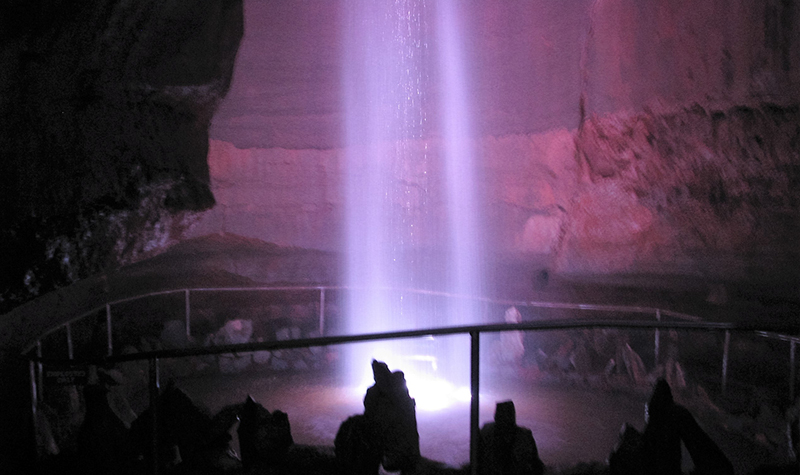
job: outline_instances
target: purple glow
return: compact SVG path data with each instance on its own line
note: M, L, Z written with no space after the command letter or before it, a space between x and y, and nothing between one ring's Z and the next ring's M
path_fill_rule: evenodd
M462 36L456 1L429 3L422 0L359 0L347 3L344 13L344 85L347 182L347 286L366 290L352 294L346 304L348 333L365 333L466 324L479 321L478 309L466 299L454 299L444 302L412 294L387 291L399 288L431 288L465 296L480 295L480 209L475 198L474 154L469 122L470 112L461 43ZM410 387L422 386L418 379L442 381L442 385L468 386L469 364L469 341L465 336L385 343L354 345L350 357L350 381L358 386L371 379L369 363L373 357L387 362L391 368L404 370Z

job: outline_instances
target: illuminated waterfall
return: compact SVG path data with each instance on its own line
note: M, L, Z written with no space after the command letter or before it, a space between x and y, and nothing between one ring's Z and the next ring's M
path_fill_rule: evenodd
M474 149L469 127L470 112L457 6L456 0L429 2L422 0L356 0L345 2L343 29L343 98L345 107L347 228L347 285L360 290L350 293L345 305L349 334L461 325L480 321L479 307L470 300L461 298L444 299L389 289L425 288L462 296L480 296L480 209L475 198ZM446 401L427 401L422 388L434 389L439 396L446 395L445 386L469 386L469 339L461 336L353 345L348 355L351 383L362 384L370 380L370 362L373 357L387 362L391 369L402 369L419 407L444 405Z

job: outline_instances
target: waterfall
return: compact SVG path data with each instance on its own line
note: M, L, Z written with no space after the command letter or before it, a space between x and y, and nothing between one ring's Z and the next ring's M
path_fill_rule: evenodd
M354 0L345 2L343 37L343 83L346 184L346 285L356 290L348 294L345 305L348 334L461 325L480 322L480 307L467 298L445 298L398 290L401 289L435 290L464 297L481 295L481 211L476 198L475 153L470 127L469 74L465 67L462 26L457 1L393 0ZM386 361L392 369L403 369L413 395L421 405L423 387L443 392L442 385L468 385L469 365L468 337L445 337L352 345L347 357L354 385L369 381L371 358Z

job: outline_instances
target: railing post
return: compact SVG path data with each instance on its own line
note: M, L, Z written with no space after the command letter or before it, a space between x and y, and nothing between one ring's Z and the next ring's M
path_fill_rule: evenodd
M727 388L727 381L728 365L729 357L730 335L730 331L726 329L725 333L723 353L722 372L722 395L726 394Z
M113 356L113 348L112 329L111 308L110 303L106 303L106 313L107 335L107 356Z
M149 395L152 423L151 431L152 439L151 449L152 465L152 471L153 475L157 475L159 471L158 429L158 404L159 388L160 384L159 379L159 363L158 358L151 358L149 361Z
M37 395L37 403L43 401L43 365L40 361L36 363L36 373ZM41 340L37 340L36 345L36 354L38 358L42 358L42 349Z
M31 391L31 414L32 418L31 423L32 423L34 439L36 446L36 454L39 455L39 442L40 437L38 431L38 389L36 371L36 363L33 361L29 361L29 368Z
M471 475L478 475L480 433L479 432L479 409L480 405L479 396L479 375L480 333L477 331L470 332L471 342L471 406L470 429L470 459Z
M325 288L321 286L320 291L320 295L319 318L319 336L324 336L325 318Z
M190 299L190 290L185 288L185 329L186 333L187 341L189 341L191 337L191 322Z
M74 351L71 327L70 323L65 324L66 334L66 338L68 359L71 360L74 358Z
M654 367L657 367L659 363L660 347L660 329L656 327L655 332L655 337L654 360ZM660 309L656 309L656 318L658 322L661 322L661 314Z
M793 338L790 342L790 364L789 387L789 401L791 405L794 402L795 396L796 372L796 342Z

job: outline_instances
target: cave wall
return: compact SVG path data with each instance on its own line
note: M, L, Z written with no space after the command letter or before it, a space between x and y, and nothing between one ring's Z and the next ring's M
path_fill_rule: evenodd
M797 284L798 197L796 183L800 157L798 127L798 85L800 81L800 14L797 1L746 1L675 2L614 0L597 2L592 9L592 28L587 38L581 103L583 119L574 136L585 183L575 194L559 262L562 269L576 272L629 271L708 275L721 279L791 280Z
M340 71L343 60L341 2L311 0L300 2L205 0L198 6L175 1L131 3L108 0L89 6L66 1L11 1L3 5L0 57L0 172L5 178L2 196L2 309L104 270L147 258L186 238L226 232L285 245L327 250L341 250L345 182ZM731 275L791 267L796 261L798 123L800 8L794 0L708 0L699 5L686 0L540 2L516 1L462 3L467 33L465 40L481 180L479 192L487 212L487 237L496 253L535 261L561 273L649 273ZM402 179L413 185L437 186L412 167ZM411 146L439 150L435 129Z
M476 2L465 5L476 125L482 199L486 207L488 237L495 252L529 260L566 274L607 274L620 273L697 275L715 279L737 279L777 270L790 272L797 260L798 99L800 80L800 12L794 1L719 0L703 2L652 0L605 0L594 2ZM245 2L247 24L260 26L246 30L231 89L212 122L209 164L217 207L202 214L189 236L224 231L287 245L336 250L342 247L344 160L339 124L345 119L338 98L342 53L338 38L337 2L304 2L297 11L284 5ZM413 187L433 188L432 175L410 174L397 177ZM436 155L438 144L435 135L412 144Z
M209 121L228 88L243 27L241 0L163 1L122 2L117 0L90 2L24 0L7 2L0 8L0 174L3 178L0 238L3 242L0 311L35 296L109 268L146 257L176 241L191 220L191 213L214 206L207 163Z
M644 271L661 269L676 273L718 273L732 279L759 277L768 269L789 276L797 266L798 210L797 186L800 175L800 114L797 107L781 107L770 104L756 108L740 106L722 110L708 110L696 105L675 113L597 116L586 121L576 135L576 142L589 182L576 195L572 209L575 217L570 221L562 256L564 266L590 272L592 264L614 269ZM625 230L613 223L626 224Z

